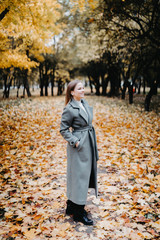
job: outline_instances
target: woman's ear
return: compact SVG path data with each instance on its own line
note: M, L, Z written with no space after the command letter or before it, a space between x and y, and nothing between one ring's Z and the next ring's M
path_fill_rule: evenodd
M74 92L72 90L71 92L71 96L74 96Z

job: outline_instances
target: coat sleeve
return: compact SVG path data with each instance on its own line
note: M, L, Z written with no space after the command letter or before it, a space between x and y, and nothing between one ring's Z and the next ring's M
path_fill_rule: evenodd
M71 146L75 147L76 143L80 140L77 137L72 134L69 128L72 127L73 116L69 110L68 108L64 108L64 110L62 114L61 122L60 127L60 132L63 137Z

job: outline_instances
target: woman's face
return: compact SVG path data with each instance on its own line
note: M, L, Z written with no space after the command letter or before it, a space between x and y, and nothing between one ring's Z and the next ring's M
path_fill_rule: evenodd
M82 83L78 83L75 87L73 91L71 91L71 93L73 97L76 101L80 101L83 97L84 99L84 87Z

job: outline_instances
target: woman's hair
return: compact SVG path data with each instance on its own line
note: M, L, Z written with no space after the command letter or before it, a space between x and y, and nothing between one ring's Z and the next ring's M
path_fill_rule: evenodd
M74 89L79 82L80 84L80 81L78 80L74 80L70 82L67 87L65 99L65 105L67 105L67 104L70 100L72 98L71 91L74 91Z

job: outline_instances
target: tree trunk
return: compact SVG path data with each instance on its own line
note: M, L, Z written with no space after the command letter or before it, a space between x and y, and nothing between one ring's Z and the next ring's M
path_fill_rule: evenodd
M93 88L92 83L91 76L88 75L89 83L91 91L92 94L93 92Z
M133 102L133 84L131 84L128 86L129 94L129 104L132 104Z
M10 7L5 8L4 10L0 15L0 21L4 18L9 11L10 9Z
M141 78L139 79L138 88L138 94L140 94L141 93L140 89L141 91Z
M45 82L45 96L48 96L48 77L46 75L45 79L46 77Z
M143 93L145 96L146 93L146 89L145 91L146 87L146 83L144 78L143 81Z
M43 87L44 86L40 85L40 96L43 96Z
M124 100L125 99L125 95L127 87L127 86L126 82L123 83L122 92L122 99Z
M28 76L28 70L26 70L28 69L24 70L24 90L23 95L25 98L25 90L26 88L27 96L30 97L31 97L30 88L29 90Z
M25 97L25 87L24 85L23 92L23 97Z
M95 81L95 83L96 95L99 96L100 94L100 86L99 79L98 77Z
M49 68L47 62L45 62L45 73L44 77L45 89L45 96L48 96L48 70Z
M108 94L110 96L108 97L115 96L115 82L113 78L111 81L110 79L111 88Z
M3 98L8 98L7 93L7 74L5 74L4 77L4 87Z
M43 65L41 64L40 63L39 70L40 84L40 96L43 96L43 88L44 84L43 75Z
M63 90L62 80L60 78L58 81L58 87L57 94L58 96L62 94Z
M155 83L153 83L148 94L146 95L145 104L145 111L149 111L151 99L153 95L157 94L157 84Z
M19 93L20 85L18 85L17 90L17 99L19 97Z
M107 80L108 79L104 78L104 73L102 76L101 74L102 82L102 95L105 96L106 96L107 84Z
M12 84L12 79L14 78L11 77L9 82L8 85L8 90L7 91L8 93L7 94L9 99L10 89L10 88Z
M119 88L119 84L118 77L117 67L113 65L112 64L109 68L108 73L108 78L110 82L111 86L110 90L108 94L109 97L114 96L116 95L118 91L117 89Z
M51 96L54 96L54 81L52 76L51 83Z
M5 86L3 94L3 98L9 98L11 83L12 85L12 80L13 78L12 77L8 77L8 74L4 74L4 88ZM8 78L9 78L9 82L7 83Z
M51 79L51 96L54 96L54 72L53 75L50 75Z

